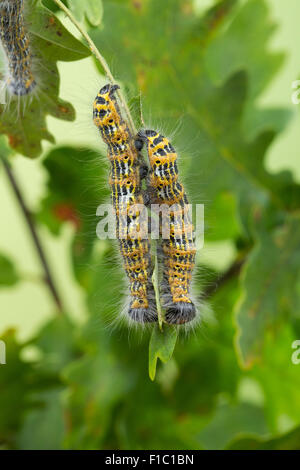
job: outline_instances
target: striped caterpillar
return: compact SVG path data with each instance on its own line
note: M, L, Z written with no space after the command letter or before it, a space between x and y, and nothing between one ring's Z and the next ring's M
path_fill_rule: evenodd
M125 270L129 279L131 298L128 314L132 320L142 323L153 322L157 321L157 314L153 288L151 280L151 271L150 244L146 237L140 235L135 238L131 238L131 229L139 224L139 213L132 214L134 205L144 203L143 195L141 189L141 178L143 170L140 164L140 158L129 129L122 117L114 93L120 86L108 84L101 88L94 102L93 111L94 123L99 130L103 140L108 147L108 158L111 164L109 182L110 182L112 202L116 217L116 230ZM124 223L120 223L125 217L127 236L123 238Z
M11 94L19 96L27 95L35 88L36 84L32 71L31 53L28 33L26 32L24 18L24 0L0 0L0 39L8 64L8 74L6 80L8 90Z
M183 216L184 208L189 203L183 186L178 180L178 171L176 162L177 156L175 150L167 138L152 130L141 130L138 134L135 144L137 149L141 149L145 141L151 169L148 185L152 203L165 204L170 208L170 239L162 239L162 248L161 261L163 265L162 304L166 310L165 319L168 324L182 324L191 321L196 315L196 309L190 298L190 289L192 273L195 261L196 250L193 235L193 227L189 212Z

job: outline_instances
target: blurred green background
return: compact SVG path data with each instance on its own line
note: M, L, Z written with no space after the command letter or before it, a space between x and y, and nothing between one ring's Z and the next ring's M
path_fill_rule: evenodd
M273 107L282 106L291 110L293 116L284 132L280 134L269 150L266 159L266 167L273 172L283 169L291 169L296 179L300 182L300 167L298 150L299 138L299 123L300 117L291 101L292 88L291 84L299 77L298 49L297 34L298 30L297 21L300 5L296 0L289 0L288 5L278 0L269 0L267 3L270 11L270 15L276 24L277 28L270 42L270 48L276 51L284 51L286 55L285 62L259 100L260 105ZM98 149L100 144L91 119L91 105L95 92L99 86L99 74L91 57L80 62L60 63L59 67L61 74L61 96L72 102L77 111L75 123L60 122L50 117L48 121L49 128L55 136L57 145L81 145ZM21 326L18 330L22 338L27 338L49 318L52 302L43 286L24 282L15 288L1 290L1 311L8 312L0 317L2 331L9 326ZM1 193L3 220L10 222L2 224L0 236L1 249L10 255L22 271L30 274L39 273L40 268L14 198L9 188L4 174L1 174ZM70 312L78 319L83 319L85 310L83 294L79 292L70 268L70 261L67 256L73 229L70 223L58 237L53 237L46 229L42 229L43 239L60 285ZM40 162L27 159L19 155L14 162L14 167L21 184L29 206L35 210L45 193L46 174ZM232 260L232 251L230 245L215 243L206 248L205 258L215 267L224 268ZM75 28L60 14L61 19L78 38ZM211 6L213 2L198 1L199 8ZM37 301L32 304L32 295L36 296ZM218 256L221 250L224 261ZM44 144L45 152L50 145Z
M269 330L264 337L264 353L251 369L241 369L234 347L234 314L240 294L237 278L213 295L211 308L204 326L188 337L179 339L174 356L166 365L160 365L156 382L151 383L147 375L147 333L140 337L121 329L114 329L97 319L90 293L76 281L72 264L72 246L75 230L72 222L65 222L56 236L42 223L38 229L66 311L76 327L71 339L68 326L58 319L48 288L39 280L41 269L20 211L5 175L1 170L0 175L1 224L0 237L0 252L5 254L13 261L23 280L14 287L0 287L0 334L11 328L15 329L18 341L29 343L20 356L33 369L29 379L20 371L20 382L16 370L12 374L16 383L15 400L19 400L19 394L23 387L32 399L20 422L0 426L0 435L5 445L23 448L158 448L169 449L192 448L300 448L300 404L299 399L300 367L291 363L291 344L300 328L290 329L287 313L275 339ZM269 22L277 25L267 45L268 52L284 52L285 58L282 65L254 102L257 109L285 109L290 111L290 118L266 151L264 166L273 175L282 170L290 170L296 182L300 183L299 140L300 117L298 108L291 102L292 82L299 78L299 27L300 5L298 0L266 0ZM66 122L47 117L48 128L55 137L57 147L81 147L95 150L104 162L103 147L93 126L91 112L94 95L105 79L101 77L93 59L89 57L80 61L58 64L61 78L60 96L72 103L76 110L76 121ZM47 192L48 173L43 161L53 145L43 142L43 157L32 161L18 154L11 162L29 208L37 213ZM209 282L218 273L224 272L236 259L238 249L234 236L215 239L210 236L200 254L199 282ZM101 280L98 287L106 290L107 277L115 276L115 287L118 281L119 271L105 271L110 259L110 247L100 246L99 250L108 250L107 258L97 275ZM100 193L106 182L91 175L84 184L91 184ZM116 64L122 51L117 51L111 56L106 56L114 73L121 74ZM198 0L195 4L199 16L216 2ZM36 360L45 369L35 390ZM76 36L80 37L68 19L58 13L61 22ZM158 124L163 117L154 109L144 111ZM8 348L7 364L0 367L0 378L9 369L12 360ZM100 311L107 300L104 294L95 299ZM224 33L239 12L238 8L231 13ZM189 187L187 164L184 160L182 167ZM100 50L106 44L92 34ZM176 119L170 122L168 130L175 131ZM217 81L225 79L216 66ZM201 194L206 202L206 185L201 187ZM218 218L208 230L213 233L218 223ZM104 25L106 20L106 6L110 1L104 1ZM49 330L40 335L40 330L45 324ZM183 158L188 159L190 149L188 145ZM65 367L62 377L57 378L61 367ZM30 342L38 334L37 345ZM241 1L239 7L253 2ZM128 97L135 93L128 87ZM247 41L256 41L250 34ZM54 318L53 327L47 323ZM31 379L32 391L27 388ZM5 380L5 376L1 384L5 390Z

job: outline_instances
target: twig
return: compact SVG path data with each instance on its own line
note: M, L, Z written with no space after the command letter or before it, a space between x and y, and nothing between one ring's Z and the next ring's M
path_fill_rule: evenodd
M157 247L157 242L153 240L152 239L153 244L154 264L154 268L152 277L152 281L155 293L156 306L158 315L158 322L160 330L162 331L163 319L162 309L160 301L159 290L159 272L158 268Z
M26 205L18 184L16 179L9 164L5 158L1 157L6 174L19 204L23 213L26 222L33 240L34 245L36 249L45 274L45 281L47 284L54 300L57 306L59 313L63 312L62 304L53 280L48 263L36 230L32 217Z
M65 13L87 42L90 49L103 68L107 76L112 83L117 83L105 59L99 51L94 43L88 34L80 24L75 18L69 9L63 4L61 0L53 0L61 10ZM132 133L135 135L137 131L134 124L132 117L125 99L121 90L119 89L117 93L126 113Z
M201 295L201 300L206 300L211 297L225 284L239 274L246 260L246 257L245 257L235 261L227 270L215 279L215 281L208 286Z

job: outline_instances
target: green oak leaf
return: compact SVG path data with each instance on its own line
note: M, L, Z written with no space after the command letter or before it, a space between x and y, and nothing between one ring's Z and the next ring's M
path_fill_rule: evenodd
M68 0L68 2L70 9L74 14L74 15L78 21L83 21L84 17L86 17L90 24L95 27L100 25L102 20L103 14L103 9L102 0Z
M34 67L37 84L36 91L29 97L7 99L7 105L0 105L0 133L8 134L10 147L30 158L35 158L42 152L41 141L46 140L54 142L54 138L47 129L46 116L50 115L63 120L74 120L75 112L71 104L64 101L59 97L59 75L57 67L57 61L71 61L83 59L90 54L89 49L71 35L54 14L43 6L38 0L32 0L32 3L28 6L26 20L29 26L32 53L34 57Z
M19 280L19 276L16 271L14 266L10 259L5 256L1 254L0 255L0 287L5 286L12 286L16 284Z
M103 342L97 349L91 350L82 358L69 364L63 371L64 378L69 388L69 400L67 411L70 417L70 423L74 431L70 433L67 441L67 445L72 448L95 449L99 448L112 418L112 411L116 405L132 386L134 382L131 374L122 365L117 356L113 355L108 346L106 341L103 337Z
M58 234L63 222L69 222L74 226L75 232L72 251L75 272L80 282L86 283L90 271L87 264L93 247L94 242L97 238L96 231L98 220L96 216L96 211L99 204L109 202L109 196L108 185L104 185L102 181L107 181L108 175L107 166L103 164L98 153L85 148L60 147L50 151L43 163L49 174L48 193L42 202L40 211L37 218L49 227L52 232Z
M41 377L47 377L47 388L33 390L29 397L35 403L35 407L27 411L24 418L16 439L18 447L22 449L59 449L63 448L63 444L67 429L68 420L66 415L65 406L65 397L67 390L62 379L62 369L79 356L80 352L76 342L77 336L76 337L77 330L65 312L61 315L57 315L42 327L33 339L26 343L26 347L38 352L35 367L36 373Z
M78 353L78 349L75 340L75 334L76 330L74 325L66 313L59 315L58 314L39 330L38 335L28 344L38 348L42 355L42 359L40 361L40 365L47 373L55 375L60 373L64 366L66 365L76 357Z
M213 41L210 42L205 53L205 64L210 76L216 84L220 84L227 80L233 74L240 70L248 70L250 87L249 93L251 98L258 96L267 86L282 64L284 60L284 54L281 52L266 51L266 47L276 28L276 26L270 16L269 9L265 1L257 0L250 0L239 4L231 22L225 30L218 31ZM255 40L253 40L253 31L255 28ZM257 47L258 43L262 47Z
M36 373L35 364L25 362L20 356L23 346L16 341L14 330L9 330L1 336L1 340L5 346L6 356L6 364L0 364L0 400L1 404L0 425L0 442L5 444L9 447L14 446L17 433L23 420L25 413L36 406L35 400L32 396L35 392L43 388L47 383L43 374Z
M103 240L98 243L88 264L88 268L90 272L90 281L86 287L90 314L77 337L82 354L62 368L62 376L69 389L66 411L68 415L71 427L66 440L66 447L71 448L97 449L102 447L110 426L115 424L114 408L119 406L127 395L128 391L135 385L137 373L136 368L142 361L143 357L141 349L137 344L133 349L128 345L127 328L125 334L121 334L120 328L113 328L112 322L121 314L122 306L120 302L123 291L122 287L124 276L122 269L109 240Z
M116 74L123 82L130 97L142 94L142 106L145 125L151 128L157 128L166 134L174 134L172 140L179 154L179 169L185 181L193 203L206 203L206 226L216 226L217 199L221 192L231 192L236 199L240 220L248 232L248 215L253 207L275 204L277 208L298 208L300 204L300 185L296 184L288 171L273 175L264 169L264 159L267 151L274 140L278 126L278 113L282 116L281 125L287 122L287 112L278 110L276 121L264 126L259 109L253 110L254 99L263 89L282 62L282 56L269 53L267 43L274 28L269 22L265 32L262 26L268 15L262 0L249 0L244 7L237 7L237 2L230 0L219 1L202 16L196 15L192 2L181 0L151 0L137 5L130 1L118 2L113 0L104 4L103 29L90 31L92 37L110 64L113 60ZM242 61L243 47L238 43L238 52L231 44L226 54L218 52L224 36L229 42L226 24L241 33L247 14L252 17L260 11L263 16L261 21L247 25L247 34L258 40L249 47L250 58ZM219 61L231 62L231 56L236 56L236 65L225 76L218 73ZM249 118L249 105L254 124L250 139L245 124ZM117 62L113 59L117 51L122 51ZM259 58L259 69L255 77L255 65ZM111 24L118 24L118 29L111 28ZM210 240L210 230L206 236ZM226 229L223 236L227 237Z
M227 448L229 450L300 450L300 427L299 427L281 436L271 439L262 439L246 438L246 437L236 440L230 444Z
M273 330L264 334L264 343L260 361L255 364L251 370L246 372L259 382L265 397L265 414L269 424L274 434L278 435L291 429L299 423L300 417L300 407L298 391L300 386L299 364L293 362L293 354L297 351L293 348L295 340L299 339L298 335L292 328L293 318L291 322L285 322L274 324L273 328L276 332L275 341Z
M152 381L155 379L157 362L158 359L165 363L171 359L175 346L177 338L177 331L176 327L170 326L163 324L163 331L161 331L158 325L155 325L151 337L149 345L149 376Z
M286 216L285 223L280 225L269 232L263 227L257 228L256 246L252 252L243 270L242 283L243 291L237 307L236 319L238 331L236 342L238 350L242 363L245 367L250 367L256 359L260 356L267 332L277 330L285 318L289 315L299 316L300 297L296 287L298 281L300 258L300 219L296 216Z
M63 404L63 394L64 390L62 387L48 390L33 395L34 399L40 404L35 410L30 410L26 415L23 423L17 437L17 444L20 449L27 450L59 450L63 448L63 440L66 432L67 422L65 418Z
M8 144L7 139L4 135L0 135L0 158L5 158L9 157L9 156L12 152L12 151Z
M237 436L240 435L268 436L268 428L262 408L246 403L240 403L237 405L233 405L226 403L218 406L212 419L204 429L199 433L198 438L200 443L205 449L212 450L218 450L222 449Z

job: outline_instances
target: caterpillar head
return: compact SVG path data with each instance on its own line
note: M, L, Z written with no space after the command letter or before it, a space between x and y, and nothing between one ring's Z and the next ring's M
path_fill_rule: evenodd
M110 135L113 132L120 126L120 115L117 109L116 104L114 97L114 92L121 87L116 85L107 84L101 88L96 97L94 101L93 108L93 119L95 124L98 128L107 127L103 130Z
M140 145L140 142L146 142L148 151L149 157L156 157L163 160L170 154L175 152L175 150L171 144L168 139L161 134L154 130L149 130L141 129L137 135L136 143L136 147Z
M120 86L116 84L115 85L107 84L101 88L98 94L98 96L101 95L108 95L106 96L112 97L114 96L114 92L118 89L120 89Z
M147 141L152 142L153 138L157 136L159 136L158 132L154 130L140 129L137 135L137 136L141 141L145 142Z

